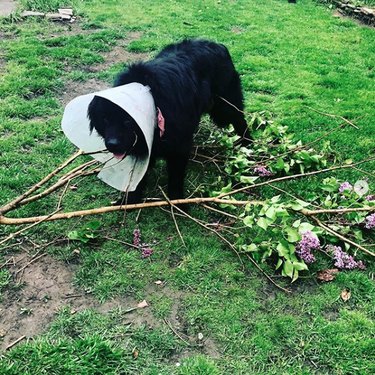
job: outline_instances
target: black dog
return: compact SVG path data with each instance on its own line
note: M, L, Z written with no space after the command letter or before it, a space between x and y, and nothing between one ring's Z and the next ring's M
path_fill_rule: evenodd
M204 40L186 40L180 43L167 46L152 61L136 63L120 74L115 82L115 86L137 82L150 87L155 104L165 120L165 133L161 136L158 127L155 131L151 154L151 159L160 158L166 159L168 174L168 195L170 199L183 198L183 185L186 167L192 147L193 135L200 121L202 114L208 113L216 125L223 127L233 124L236 133L241 136L245 145L250 138L247 128L247 124L242 112L244 105L240 79L227 49L224 45ZM147 152L144 136L135 122L126 112L104 98L94 97L88 109L91 130L95 129L104 140L108 150L118 157L125 154L141 155ZM140 202L145 177L133 193L129 193L127 203Z

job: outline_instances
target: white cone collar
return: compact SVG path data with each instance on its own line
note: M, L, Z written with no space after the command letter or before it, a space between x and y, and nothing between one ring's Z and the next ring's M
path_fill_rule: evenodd
M104 141L98 134L95 129L90 134L89 120L87 115L88 107L94 96L98 96L107 99L117 105L129 114L136 122L144 134L148 148L148 152L147 157L143 158L128 155L121 161L114 159L111 153L105 152L93 154L92 157L101 162L105 163L98 177L113 188L122 191L134 191L146 172L149 162L154 133L156 122L156 111L154 101L150 91L150 88L139 83L131 83L126 85L120 86L89 94L77 97L70 102L66 106L62 120L62 128L66 136L72 143L85 152L94 152L106 150Z

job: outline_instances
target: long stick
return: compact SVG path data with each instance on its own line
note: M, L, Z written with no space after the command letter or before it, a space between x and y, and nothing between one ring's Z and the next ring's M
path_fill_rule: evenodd
M39 222L40 221L51 221L65 219L69 219L75 217L82 217L84 216L101 214L111 212L140 209L141 208L160 207L167 206L171 204L175 205L188 204L196 204L208 202L212 202L220 204L228 204L241 206L242 205L250 204L259 205L264 203L260 201L242 201L207 197L205 198L197 198L173 200L169 202L167 201L160 201L126 205L101 207L101 208L76 211L71 212L40 216L21 218L8 218L4 216L0 216L0 224L9 225L16 225Z
M346 165L342 165L310 172L287 176L277 178L252 185L243 187L229 192L220 194L217 198L222 198L231 195L247 190L270 184L277 182L289 180L297 178L310 176L328 172L340 169L351 168L354 166L367 162L374 161L375 157L370 157L372 158L365 159L358 162Z
M19 230L15 232L10 234L9 236L4 239L0 241L0 245L12 239L18 235L31 228L45 221L47 221L56 214L59 210L55 210L54 212L49 215L43 216L44 217L39 217L39 219L33 221L29 221L34 224L32 224ZM0 216L0 223L3 218L6 219L8 219L7 218Z
M354 242L347 238L342 235L329 227L321 222L318 218L314 217L311 218L322 228L328 232L332 234L336 237L349 244L355 247L369 255L375 257L375 253Z

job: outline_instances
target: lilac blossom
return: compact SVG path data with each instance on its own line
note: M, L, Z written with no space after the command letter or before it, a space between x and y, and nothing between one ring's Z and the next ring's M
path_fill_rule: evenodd
M375 195L368 195L364 198L368 201L375 201Z
M353 187L350 183L346 181L341 184L339 188L339 192L342 193L345 191L352 191Z
M327 245L326 250L333 253L333 256L335 261L334 265L339 268L342 269L354 269L356 268L361 269L365 269L365 266L362 261L357 261L350 255L343 251L341 247L340 246Z
M153 249L147 246L147 244L144 244L144 247L142 247L142 252L141 256L142 258L146 258L150 257L153 253Z
M320 243L318 238L314 233L309 230L308 230L303 233L302 232L302 237L301 241L297 244L296 248L296 252L299 257L308 264L312 263L316 260L314 254L313 256L312 250L316 250L320 247Z
M272 176L273 175L271 171L267 170L267 168L263 166L258 166L254 168L254 172L258 174L259 176L264 177Z
M367 229L371 229L375 228L375 213L372 214L368 216L367 216L365 220L366 220L365 228Z
M133 235L133 245L138 247L140 246L141 234L140 229L136 228L135 230L134 228Z

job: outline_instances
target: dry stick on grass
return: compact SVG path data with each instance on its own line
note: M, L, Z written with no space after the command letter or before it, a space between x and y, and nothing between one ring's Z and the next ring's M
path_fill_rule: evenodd
M227 193L224 193L215 198L196 198L174 201L173 204L183 204L206 203L210 202L239 205L250 203L259 204L262 202L248 201L237 201L233 202L226 200L226 201L221 198L241 192L277 182L289 180L297 178L315 175L340 169L351 168L354 166L375 160L375 156L349 165L343 165L305 173L277 178L237 189ZM77 211L66 213L53 215L47 219L46 216L33 217L16 219L0 216L0 224L13 225L31 223L44 219L44 220L50 220L69 219L69 218L103 213L130 209L128 210L150 207L157 207L169 205L168 201L162 201L160 202L153 202L142 204L121 206L105 207L97 209Z
M85 168L92 165L94 163L88 162L76 168L74 173L70 172L60 178L56 183L52 185L48 188L40 193L26 198L19 202L18 207L24 205L42 198L50 194L66 184L70 183L70 181L77 177L90 175L96 173L98 169L94 169L89 171L84 171Z
M90 209L78 211L74 211L65 213L59 213L42 216L29 217L23 218L8 218L4 216L0 216L0 224L9 225L17 225L40 222L41 220L46 221L51 221L65 219L69 219L75 217L81 217L91 215L103 214L104 213L145 208L169 206L170 204L166 201L154 201L156 202L151 202L118 206L110 206L94 209ZM252 204L258 205L264 203L260 201L242 201L208 197L204 198L178 199L170 202L175 205L186 204L196 204L210 202L221 204L241 205Z
M374 253L360 245L350 240L321 222L317 217L312 216L312 219L323 229L332 234L336 237L345 242L353 246L371 256L375 257L375 253Z
M194 346L196 345L193 345L186 340L175 330L170 322L170 321L165 318L164 317L164 322L177 337L187 345L190 347Z
M315 112L328 117L333 118L339 119L345 122L353 127L358 130L360 128L357 126L353 123L347 119L339 115L336 115L323 112L315 109L309 106L306 106L306 107Z
M74 161L77 157L83 154L83 150L79 150L52 172L49 174L23 194L15 199L4 206L0 208L0 215L4 215L7 212L18 206L19 203L27 197L31 195L34 191L38 190L41 186L47 182L56 175L63 169L68 165Z
M15 272L16 277L20 272L21 272L25 270L29 265L41 258L47 255L47 253L43 253L39 255L35 257L34 257L25 265Z
M182 235L175 217L174 211L174 207L171 203L171 202L165 193L161 186L159 186L159 188L161 191L164 197L170 205L170 210L172 217L173 220L176 228L176 230L179 236L184 247L186 248L186 244L184 240Z
M25 339L27 337L24 335L20 337L16 340L8 345L5 349L5 350L9 350L10 349L21 341Z

